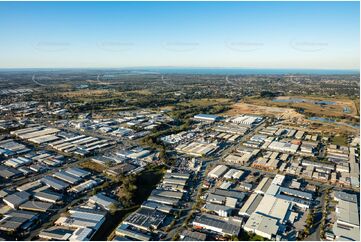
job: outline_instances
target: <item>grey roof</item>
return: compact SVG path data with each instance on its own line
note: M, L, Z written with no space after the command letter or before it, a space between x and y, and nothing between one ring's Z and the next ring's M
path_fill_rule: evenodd
M66 169L66 172L70 174L75 176L84 177L90 175L91 173L85 170L75 167L71 168Z
M303 198L308 200L312 200L312 195L311 193L305 192L298 190L284 187L280 187L279 190L280 193L285 193L285 194L294 196Z
M69 188L69 184L62 181L58 179L48 176L44 176L41 180L43 183L55 189L56 190L62 190L67 188L68 186Z
M25 202L29 199L30 195L30 194L24 191L20 192L17 192L13 194L6 196L3 200L4 202L8 204L12 204L13 206L17 206Z
M158 189L154 189L151 194L154 195L165 197L171 198L182 199L183 195L183 193L182 192L170 191Z
M54 192L43 190L45 191L36 192L34 195L34 197L40 200L50 201L54 201L54 202L58 201L62 199L62 195Z
M159 211L157 210L145 208L140 208L135 212L128 216L125 222L134 226L139 226L146 229L154 228L156 229L161 225L165 218L166 218L167 214Z
M240 191L234 190L215 189L215 192L214 190L213 194L226 197L230 197L238 199L238 201L242 201L246 196L246 193Z
M34 211L46 212L47 211L52 207L52 205L51 203L36 201L28 201L19 206L20 209Z
M356 194L352 194L342 191L336 191L335 194L335 196L337 199L351 202L357 203L357 196Z
M251 215L257 208L261 201L263 197L262 195L256 193L252 193L254 194L251 194L247 201L244 204L241 208L240 211L240 213L244 213L248 215Z
M64 181L68 183L73 184L77 183L82 179L78 177L70 174L64 171L60 171L55 173L54 172L53 177L54 177Z
M138 230L137 231L130 229L130 227L128 224L122 223L117 227L116 232L116 234L121 234L134 239L142 241L149 241L151 238L151 236L147 234L143 233Z
M22 174L21 172L14 168L5 166L4 165L0 165L0 177L5 178L3 179L8 179L14 176L17 176Z
M177 205L179 201L179 199L172 198L160 196L152 195L151 194L148 198L149 201L152 201L161 203L169 205Z
M173 207L168 205L163 204L156 202L150 201L146 201L140 206L142 207L152 209L156 209L162 212L169 213L172 211Z
M206 239L206 234L198 232L193 232L188 230L184 230L181 235L182 236L184 236L183 241L205 241Z
M208 114L198 114L193 117L195 118L199 118L214 119L218 119L221 117L219 116Z
M197 223L205 225L210 226L221 229L224 234L237 235L239 234L241 228L240 224L234 224L227 221L221 219L217 216L215 216L207 214L203 214L199 216L198 216L195 218L193 223Z
M41 231L39 235L39 237L43 238L47 238L57 240L66 240L71 236L74 231L66 227L60 226L54 226L49 228L48 228Z
M99 193L89 198L90 201L99 205L106 209L109 209L112 204L116 204L117 202L117 201L106 196L101 193Z

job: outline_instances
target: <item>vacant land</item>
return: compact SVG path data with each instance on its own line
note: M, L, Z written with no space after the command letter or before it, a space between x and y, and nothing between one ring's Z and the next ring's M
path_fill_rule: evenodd
M260 105L250 104L243 102L239 103L237 103L231 106L231 109L226 112L225 114L231 116L243 114L250 114L259 115L272 116L287 119L302 119L305 117L304 116L296 112L294 109L290 108L283 108L267 106Z
M223 98L214 98L212 99L204 98L202 99L194 99L190 101L186 102L181 102L177 104L180 106L195 106L200 107L214 105L221 105L230 104L231 101L229 99Z
M80 166L84 168L91 169L89 170L95 171L101 173L106 169L106 167L102 165L89 160L81 163L80 162Z
M308 116L312 116L327 117L337 118L352 117L357 116L358 111L354 101L350 99L344 98L331 98L325 97L316 98L312 96L283 96L277 98L277 102L272 99L264 98L246 98L243 102L250 104L268 106L274 107L289 108L293 108L298 110ZM286 101L294 99L307 100L304 102L288 102ZM319 104L313 103L311 102L321 102L323 101L328 102L335 102L330 104ZM347 109L347 112L344 110Z

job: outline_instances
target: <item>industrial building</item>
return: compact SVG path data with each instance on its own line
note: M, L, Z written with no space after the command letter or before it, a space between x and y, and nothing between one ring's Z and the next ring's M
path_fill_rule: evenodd
M359 207L357 195L343 192L336 192L335 198L338 203L336 206L336 221L333 226L333 232L336 236L336 240L349 240L360 241L360 230L359 211Z
M222 120L221 119L221 117L219 116L207 114L197 114L199 115L195 115L194 118L195 120L204 121L214 122Z
M31 195L28 193L24 191L20 192L16 192L13 194L9 195L4 198L3 197L3 202L7 204L9 206L14 209L16 209L22 204L29 200L29 199Z
M193 228L196 229L208 230L213 232L218 233L224 236L238 236L240 232L241 228L241 224L240 222L233 219L232 217L224 218L218 216L207 214L203 214L201 215L196 217L192 223L193 224Z
M223 165L219 165L217 166L209 172L207 176L211 178L215 178L217 179L221 177L228 171L228 167Z

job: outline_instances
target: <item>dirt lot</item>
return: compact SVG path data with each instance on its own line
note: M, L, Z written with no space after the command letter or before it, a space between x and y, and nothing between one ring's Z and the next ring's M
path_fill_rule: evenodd
M304 117L304 116L296 112L294 109L290 108L283 108L266 106L250 104L242 102L243 103L237 103L233 105L232 106L230 110L225 113L226 115L235 116L233 115L248 114L261 115L277 117L284 119L288 119L298 121L303 121Z
M233 116L243 114L249 114L260 115L265 116L278 117L285 120L284 124L300 128L302 127L306 130L312 130L312 131L326 134L330 133L347 134L351 133L355 134L359 132L359 129L354 128L347 126L342 122L332 123L326 123L317 121L313 121L307 120L305 116L297 112L292 108L273 107L271 106L258 105L241 102L242 103L236 103L230 107L232 108L223 114L226 115Z

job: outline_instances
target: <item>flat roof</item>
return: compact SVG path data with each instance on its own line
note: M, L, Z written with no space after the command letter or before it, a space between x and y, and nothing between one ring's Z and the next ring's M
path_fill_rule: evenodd
M45 212L49 210L52 206L53 204L45 202L37 201L27 201L19 206L19 208L23 210L36 211Z

